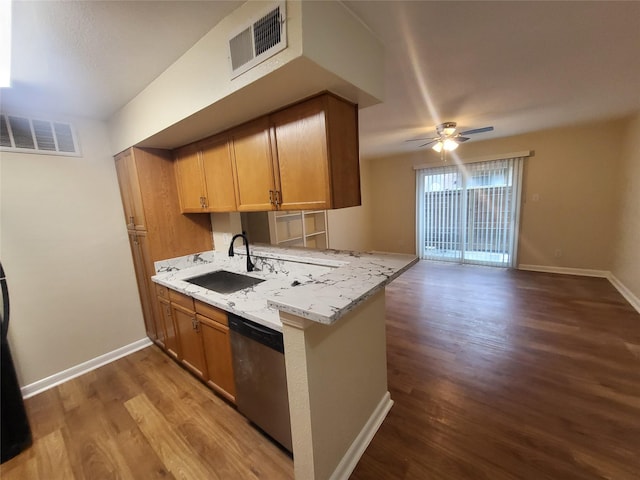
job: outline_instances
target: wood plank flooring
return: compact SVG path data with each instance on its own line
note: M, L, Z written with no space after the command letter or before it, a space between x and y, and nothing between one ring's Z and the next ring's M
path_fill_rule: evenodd
M235 409L213 393L170 359L154 345L31 398L26 403L34 438L34 446L1 466L0 477L4 480L21 479L63 480L130 479L183 479L187 480L242 479L293 479L293 466L291 457L252 427Z
M640 479L640 316L605 279L567 276L422 262L391 284L387 291L387 316L389 387L395 404L352 476L352 480L377 479L559 479Z
M394 406L352 475L352 480L381 479L559 479L640 479L640 317L606 280L467 266L421 262L387 287L387 318L389 385ZM0 467L2 480L25 479L292 479L292 459L253 428L240 414L152 346L38 395L26 401L35 440L33 447Z

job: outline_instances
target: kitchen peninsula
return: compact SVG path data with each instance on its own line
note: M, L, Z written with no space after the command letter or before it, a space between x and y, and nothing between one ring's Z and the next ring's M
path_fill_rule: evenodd
M225 252L213 251L155 262L156 272L153 282L204 303L283 333L295 472L296 478L312 480L347 478L385 417L392 405L387 386L384 289L386 285L417 262L417 257L409 255L369 252L324 251L257 246L251 248L251 258L256 267L256 271L246 272L246 256L238 250L233 258ZM184 280L218 270L225 270L265 280L257 285L228 294L220 294Z

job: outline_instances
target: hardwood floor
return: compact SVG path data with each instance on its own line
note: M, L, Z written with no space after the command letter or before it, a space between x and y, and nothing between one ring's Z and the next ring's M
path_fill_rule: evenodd
M640 479L640 316L605 279L565 276L488 268L421 262L388 287L387 304L389 387L395 404L352 476L352 480L377 479L567 479Z
M34 438L34 446L1 466L0 476L3 480L24 479L60 480L133 479L177 479L194 480L207 479L293 479L293 465L290 457L255 429L233 408L172 361L154 345L31 398L26 403Z
M395 404L352 475L352 480L381 479L559 479L640 479L640 317L605 279L575 277L477 267L421 262L387 287L387 316L389 387ZM291 459L246 422L243 417L153 346L110 364L29 399L26 403L35 439L33 447L0 467L2 480L25 479L288 479L294 478Z

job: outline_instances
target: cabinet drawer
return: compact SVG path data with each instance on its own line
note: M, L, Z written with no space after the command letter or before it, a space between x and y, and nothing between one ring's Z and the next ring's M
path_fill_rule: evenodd
M194 311L194 302L193 298L173 290L169 290L169 298L171 302L181 306L191 311Z
M156 294L157 296L168 300L169 298L169 289L166 287L162 285L156 283L155 286Z
M228 320L226 311L220 309L197 300L195 302L195 311L200 314L208 318L226 326L228 325Z

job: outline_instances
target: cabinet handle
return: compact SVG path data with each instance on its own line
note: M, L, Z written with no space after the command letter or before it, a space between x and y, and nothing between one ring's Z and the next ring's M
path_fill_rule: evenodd
M280 206L282 203L282 199L281 192L279 191L275 191L276 197L276 207Z
M269 200L270 204L275 205L274 198L274 192L273 190L269 190Z
M193 318L192 319L192 328L197 332L199 332L199 323L197 319Z
M132 227L134 224L134 216L130 216L129 218L130 222L129 222Z

